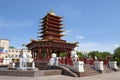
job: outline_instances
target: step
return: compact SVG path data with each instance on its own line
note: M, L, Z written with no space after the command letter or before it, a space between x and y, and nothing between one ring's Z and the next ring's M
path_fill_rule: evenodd
M115 72L115 70L113 70L108 67L106 66L108 65L104 65L104 68L103 73L108 73Z
M78 77L78 75L77 74L73 72L69 69L66 67L58 65L59 66L55 66L60 69L61 69L63 74L65 75L69 75L74 77Z
M93 66L89 65L84 65L85 73L84 71L85 76L89 76L96 75L100 74L98 71L94 70Z

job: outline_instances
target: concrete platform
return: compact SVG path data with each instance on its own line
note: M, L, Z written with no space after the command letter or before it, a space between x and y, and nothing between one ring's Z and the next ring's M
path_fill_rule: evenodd
M0 70L0 76L16 76L29 77L37 77L44 76L57 75L61 75L61 70Z
M92 76L82 77L73 77L60 75L48 76L34 77L21 77L9 76L5 77L7 76L0 76L0 80L120 80L120 72L114 72L112 73L107 73L99 75Z

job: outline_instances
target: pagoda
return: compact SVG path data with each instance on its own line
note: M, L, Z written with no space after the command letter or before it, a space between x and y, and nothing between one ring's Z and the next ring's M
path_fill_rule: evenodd
M77 42L73 43L69 43L65 41L67 40L63 40L62 38L64 35L62 34L63 30L61 29L63 29L62 18L61 16L56 16L56 15L53 11L49 11L51 12L47 13L47 15L41 19L43 21L39 24L41 24L39 30L38 28L39 32L37 33L42 34L37 37L40 39L36 40L31 40L31 42L25 46L29 47L27 48L31 50L33 58L35 59L33 60L39 61L45 59L50 58L52 53L56 53L58 58L61 55L59 54L65 52L68 58L72 57L71 56L71 51L75 49L74 48L77 46Z

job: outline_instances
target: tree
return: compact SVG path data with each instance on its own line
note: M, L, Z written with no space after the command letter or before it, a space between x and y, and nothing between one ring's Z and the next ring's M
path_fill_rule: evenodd
M104 61L106 58L106 57L111 56L113 55L109 52L100 52L101 57Z
M117 63L120 67L120 47L119 47L114 50L114 54L113 57L114 55L114 60L118 62Z
M120 58L120 47L119 47L115 49L114 52L114 57Z
M16 48L13 46L9 46L9 48Z
M77 52L79 51L76 52L79 58L84 58L86 56L81 52Z
M95 55L97 58L101 58L101 54L100 56L99 51L92 51L88 53L88 57L89 56L94 59L95 59Z
M60 55L60 57L66 57L66 52L61 52Z

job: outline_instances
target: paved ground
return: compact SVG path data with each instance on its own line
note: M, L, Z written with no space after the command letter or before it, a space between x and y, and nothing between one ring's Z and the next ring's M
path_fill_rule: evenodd
M98 75L85 77L72 77L60 75L52 76L38 77L20 77L6 76L0 76L0 80L120 80L120 72L113 72L115 73L110 73Z

